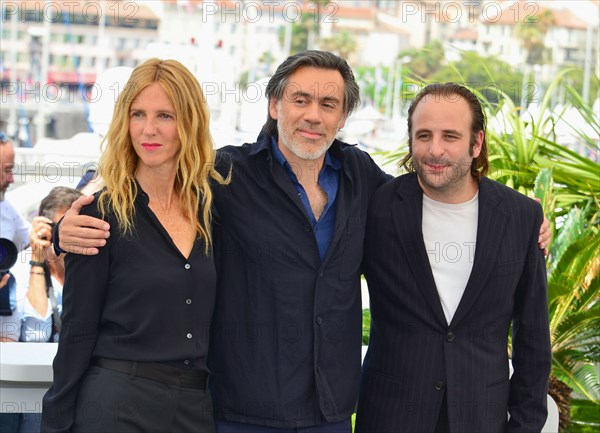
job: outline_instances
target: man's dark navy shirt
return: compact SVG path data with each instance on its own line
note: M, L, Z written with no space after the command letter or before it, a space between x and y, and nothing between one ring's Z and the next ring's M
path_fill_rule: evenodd
M275 159L286 171L293 183L298 193L298 195L310 219L316 239L321 259L322 261L326 254L334 234L336 212L335 201L339 184L339 172L341 168L341 164L339 160L328 153L326 153L323 167L318 176L318 184L325 192L328 198L328 201L319 219L316 219L309 202L308 197L292 168L279 148L274 137L272 137L272 152Z
M365 152L335 139L327 154L340 162L337 192L331 208L336 210L330 244L322 258L312 221L287 170L276 160L270 135L262 134L256 143L225 147L218 150L217 169L222 174L232 173L230 185L214 185L214 204L219 216L213 224L217 288L209 366L212 372L211 385L217 419L281 428L299 428L348 419L355 410L360 379L362 323L360 281L366 214L370 199L377 187L390 179Z

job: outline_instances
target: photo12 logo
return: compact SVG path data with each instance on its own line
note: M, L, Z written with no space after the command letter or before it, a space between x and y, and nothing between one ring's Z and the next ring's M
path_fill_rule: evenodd
M139 22L135 17L139 11L140 6L136 2L130 1L41 1L2 1L2 24L16 20L23 23L28 22L48 22L52 23L73 22L77 19L82 19L87 24L98 24L102 18L107 23L118 25L134 25Z
M203 3L201 11L201 21L205 23L219 18L221 23L230 22L237 22L255 23L266 20L271 24L282 18L287 23L296 23L309 20L318 23L337 23L338 21L335 17L340 7L337 2L330 2L322 5L317 2L287 1L266 1L217 1Z
M414 1L402 1L399 6L400 17L405 23L416 19L423 23L429 22L442 23L459 23L467 19L470 24L479 19L492 23L496 23L504 18L516 23L523 22L533 23L537 22L536 16L540 9L539 3L530 1L504 2L483 2L479 0L467 0L465 1L436 1L432 2Z

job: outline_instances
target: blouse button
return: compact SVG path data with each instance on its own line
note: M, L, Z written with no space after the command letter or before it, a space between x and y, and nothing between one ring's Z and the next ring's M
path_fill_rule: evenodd
M189 305L193 302L192 301L191 299L186 299L185 303Z
M191 265L188 263L186 263L184 267L187 271L188 270L191 268Z
M185 361L184 359L184 364L187 365L191 364L190 363L190 361L186 359Z
M192 338L192 334L190 333L188 333L187 336L188 339L191 339Z

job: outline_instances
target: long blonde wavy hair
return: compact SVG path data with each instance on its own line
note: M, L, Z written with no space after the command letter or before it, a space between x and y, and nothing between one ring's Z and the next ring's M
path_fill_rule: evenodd
M130 78L117 100L110 128L102 144L103 152L99 162L98 171L105 184L105 188L99 198L99 210L104 218L110 206L115 215L121 230L125 233L132 233L134 229L133 219L135 211L134 204L138 189L135 177L139 161L129 134L129 121L131 104L142 90L154 83L159 83L174 105L178 133L181 143L174 188L180 196L184 216L191 221L195 221L197 234L205 240L205 253L210 252L212 242L211 229L211 207L213 198L210 186L211 178L220 184L227 184L230 178L224 179L214 168L216 152L209 128L209 111L200 84L191 72L178 61L153 58L146 61L134 69Z

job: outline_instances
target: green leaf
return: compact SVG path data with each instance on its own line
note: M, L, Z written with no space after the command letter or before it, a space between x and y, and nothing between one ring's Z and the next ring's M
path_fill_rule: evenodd
M553 366L552 373L569 386L576 392L591 400L596 400L600 399L600 387L598 375L594 366L590 364L579 365L573 362L566 356L557 354L553 356L552 362Z

